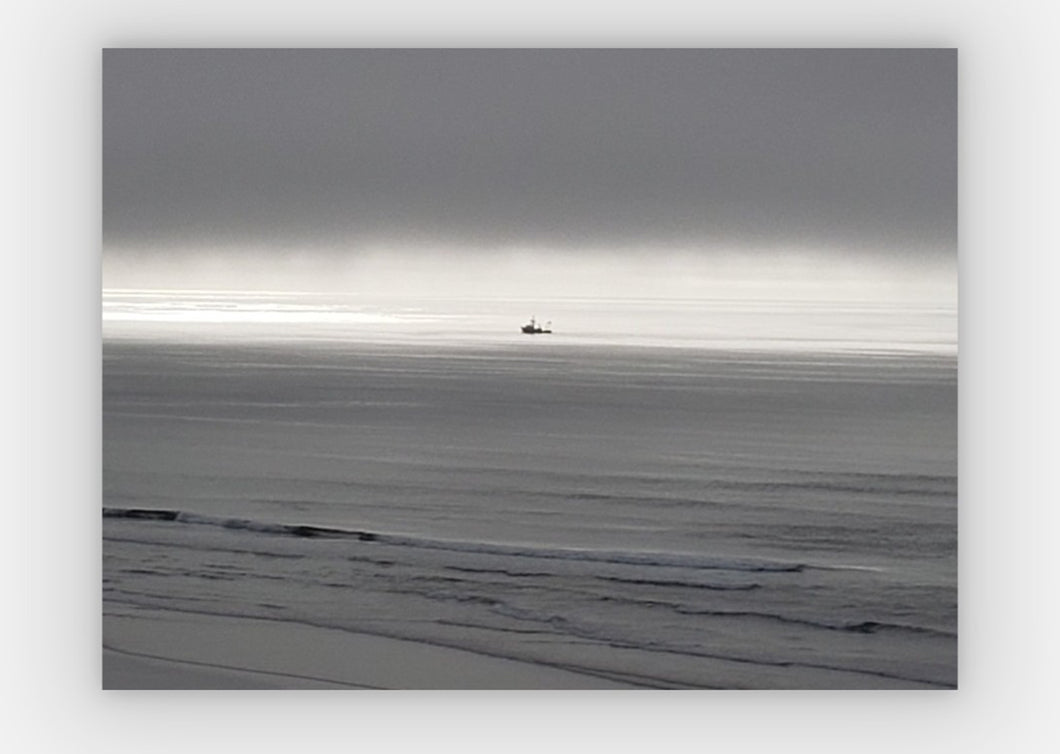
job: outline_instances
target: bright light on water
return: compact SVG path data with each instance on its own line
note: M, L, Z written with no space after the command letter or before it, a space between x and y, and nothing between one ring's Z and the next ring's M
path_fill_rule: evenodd
M551 346L595 344L795 351L908 351L955 355L957 347L956 266L938 255L905 255L899 259L862 253L780 251L737 254L726 250L567 252L556 250L497 250L492 254L438 250L329 250L274 257L248 250L216 249L210 252L180 254L178 263L161 256L110 254L104 260L103 332L107 337L368 340L375 342L500 345L544 340ZM518 329L534 315L541 324L552 321L553 335L524 337Z
M419 298L413 302L331 294L223 291L104 290L103 321L105 337L184 339L210 338L268 340L324 339L422 344L573 346L578 345L629 345L783 351L906 351L952 355L956 354L956 307L881 301L784 300L759 298L658 300L650 299L559 299L552 301L499 298ZM551 321L553 334L527 337L518 329L533 316L542 324Z

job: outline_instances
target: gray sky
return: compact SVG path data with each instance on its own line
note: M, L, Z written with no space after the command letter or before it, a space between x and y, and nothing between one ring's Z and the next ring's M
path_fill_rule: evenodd
M369 248L430 249L436 254L528 248L559 254L621 251L758 254L791 248L887 258L951 258L956 254L957 55L955 50L379 50L106 50L103 59L104 257L131 251L154 259L231 248L281 256L297 250L354 257Z

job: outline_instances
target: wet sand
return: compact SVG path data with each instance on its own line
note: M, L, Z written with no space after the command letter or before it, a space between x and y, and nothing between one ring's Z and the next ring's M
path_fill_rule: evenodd
M617 680L436 645L343 630L313 627L286 622L200 614L137 610L104 616L103 688L111 689L451 689L453 677L461 678L462 689L614 689L635 687Z

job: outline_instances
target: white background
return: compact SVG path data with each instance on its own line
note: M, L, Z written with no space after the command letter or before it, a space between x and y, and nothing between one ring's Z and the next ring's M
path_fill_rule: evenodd
M1057 15L1047 2L834 1L681 3L529 2L348 3L193 0L56 1L5 5L3 119L4 335L9 353L3 373L5 474L3 557L8 609L0 626L5 662L4 740L9 751L420 751L668 751L683 749L729 752L1044 751L1057 747L1058 599L1057 390L1057 245L1058 33ZM960 48L961 140L960 691L915 693L650 692L646 693L121 693L100 691L100 49L107 46L654 46L938 46Z

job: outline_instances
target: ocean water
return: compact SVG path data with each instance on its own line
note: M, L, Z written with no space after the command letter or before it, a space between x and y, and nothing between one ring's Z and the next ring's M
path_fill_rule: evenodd
M105 615L203 614L251 617L406 639L563 668L644 688L954 688L957 683L957 387L955 311L948 307L801 301L626 302L568 301L545 310L511 313L511 301L422 302L390 305L286 294L105 292L103 362L103 609ZM517 329L532 314L553 319L554 335L524 337Z

